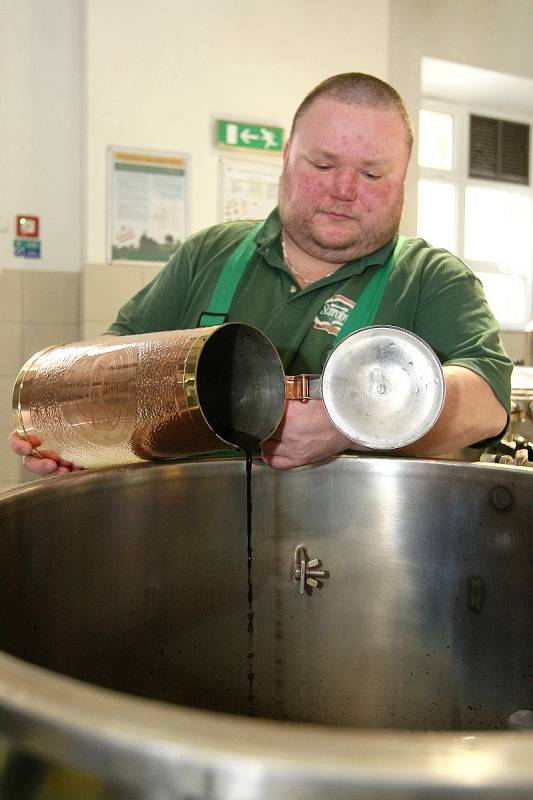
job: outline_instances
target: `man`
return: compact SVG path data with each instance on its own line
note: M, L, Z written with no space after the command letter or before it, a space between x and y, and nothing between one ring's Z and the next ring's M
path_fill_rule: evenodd
M287 373L319 372L341 326L376 273L382 270L395 248L404 195L404 181L413 139L408 115L396 90L377 78L359 73L348 73L325 80L308 95L297 110L285 149L278 207L253 236L252 249L227 311L227 320L251 323L264 332L279 350ZM413 331L432 346L444 365L447 397L442 415L432 430L405 451L414 455L435 455L500 436L506 428L509 404L511 363L499 343L497 323L489 310L480 284L466 265L445 251L435 250L420 239L407 240L397 256L373 323L397 325ZM116 335L196 327L206 311L226 263L252 229L254 223L241 222L215 226L188 239L154 281L123 306L109 332ZM356 446L334 427L320 400L303 404L289 401L281 426L262 447L262 459L273 467L283 469L316 462ZM72 466L55 458L39 460L31 456L31 445L11 435L12 449L25 456L26 467L40 473L67 471Z

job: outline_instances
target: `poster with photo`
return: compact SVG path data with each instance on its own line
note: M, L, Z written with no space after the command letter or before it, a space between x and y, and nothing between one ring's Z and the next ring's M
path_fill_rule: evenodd
M127 148L109 147L108 152L108 215L107 262L165 262L185 238L188 231L188 201L189 157L185 154L135 150Z
M227 159L222 158L219 162L219 221L224 222L242 219L259 220L264 219L278 203L278 186L282 168L282 162L280 158L274 164L270 158L268 162Z

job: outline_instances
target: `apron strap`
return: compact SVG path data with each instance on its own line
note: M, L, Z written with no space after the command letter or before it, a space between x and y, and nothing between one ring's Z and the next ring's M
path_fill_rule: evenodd
M245 269L255 250L255 237L263 225L262 221L254 227L229 257L223 268L216 285L207 310L200 314L197 327L205 327L222 324L227 321L229 309L234 295Z
M400 252L406 240L405 236L400 235L392 252L384 265L377 270L361 295L355 306L350 313L336 336L334 347L347 336L359 329L372 325L380 304L390 275Z
M247 235L227 260L220 275L206 311L200 314L197 327L204 327L222 324L227 321L229 309L240 280L256 248L255 238L264 223L260 222ZM334 347L344 338L354 331L372 324L382 299L390 273L406 240L405 236L399 236L393 251L384 265L378 269L365 289L335 338Z

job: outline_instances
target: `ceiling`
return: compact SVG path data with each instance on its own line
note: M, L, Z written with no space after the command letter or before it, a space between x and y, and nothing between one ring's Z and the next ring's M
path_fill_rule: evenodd
M492 110L497 111L501 110L512 113L533 116L533 80L529 79L438 59L424 57L422 61L421 80L422 96L427 99L432 99L476 107L488 111Z

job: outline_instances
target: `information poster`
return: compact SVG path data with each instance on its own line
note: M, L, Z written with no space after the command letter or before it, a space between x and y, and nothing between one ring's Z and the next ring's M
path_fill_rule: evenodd
M220 159L219 166L219 221L224 222L242 219L253 220L260 220L265 218L278 203L278 186L282 168L281 160L275 163L264 163L241 160L225 159Z
M108 222L108 262L121 261L165 262L187 236L189 157L183 154L142 151L111 147L109 151L108 172L109 217Z

